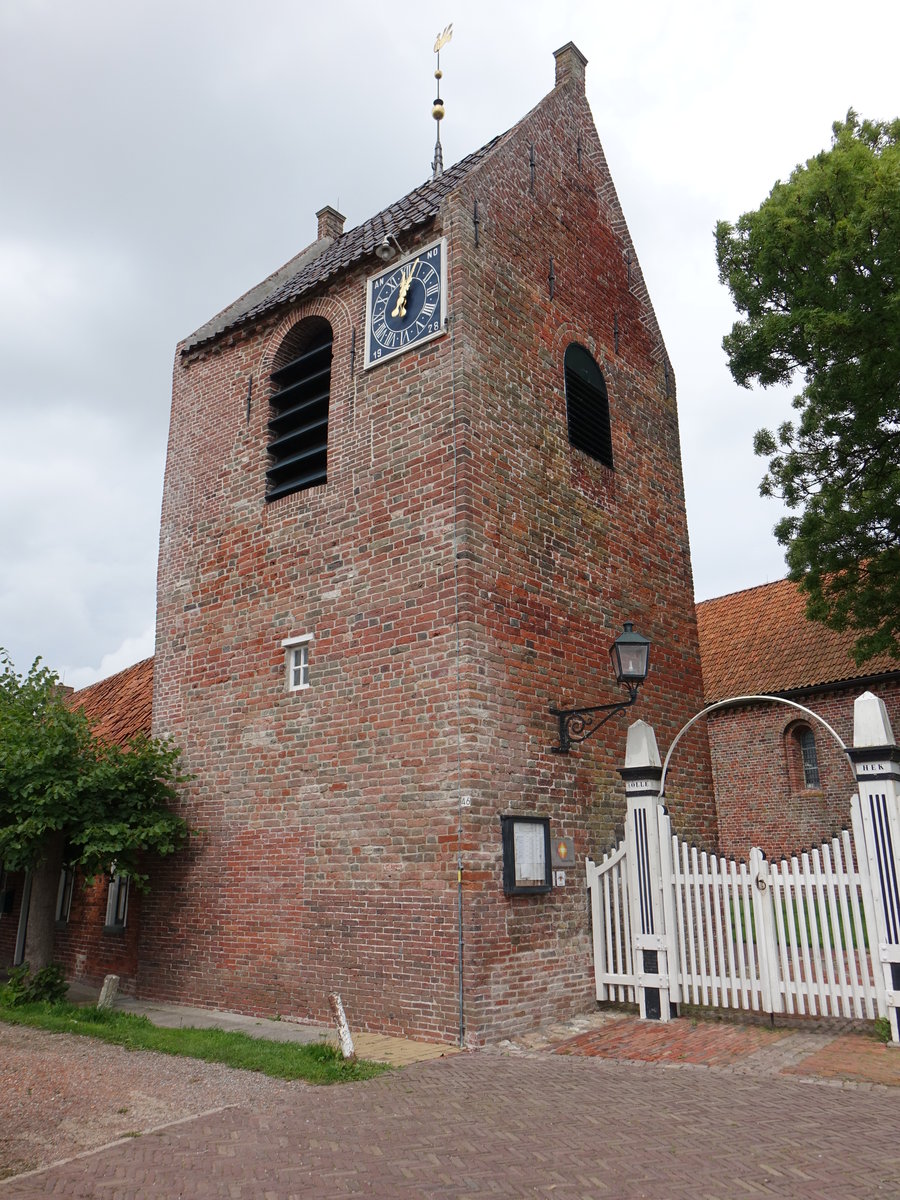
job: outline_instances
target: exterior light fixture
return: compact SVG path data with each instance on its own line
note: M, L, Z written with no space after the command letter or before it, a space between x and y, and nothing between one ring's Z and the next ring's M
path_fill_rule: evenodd
M628 699L612 704L563 710L551 706L549 712L558 719L559 745L551 748L554 753L567 754L573 744L586 740L616 714L635 703L639 688L646 678L649 666L650 640L635 631L631 621L624 623L624 631L612 644L609 651L617 682L628 689Z
M394 258L397 254L403 254L395 235L386 235L383 239L376 247L375 252L378 258L382 261L387 262Z

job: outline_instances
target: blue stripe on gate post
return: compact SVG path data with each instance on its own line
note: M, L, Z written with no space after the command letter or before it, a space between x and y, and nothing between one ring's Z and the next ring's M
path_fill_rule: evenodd
M873 959L880 962L884 980L884 995L894 1043L900 1042L900 748L896 744L884 702L869 691L856 699L854 709L854 746L848 750L857 780L865 845L876 919L877 954L873 946Z
M668 937L673 932L666 930L662 891L661 853L669 853L669 847L660 845L658 813L662 769L654 732L651 726L643 721L636 721L628 729L625 766L618 771L625 783L627 807L626 822L626 862L630 873L631 923L638 1000L641 1018L666 1021L678 1014L671 1000L669 972L672 962Z

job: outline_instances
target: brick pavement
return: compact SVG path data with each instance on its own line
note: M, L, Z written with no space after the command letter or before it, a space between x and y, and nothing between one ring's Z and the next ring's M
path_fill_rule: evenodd
M789 1029L774 1029L757 1026L742 1026L678 1020L669 1023L641 1022L631 1017L623 1017L562 1041L553 1048L555 1053L662 1063L690 1063L709 1066L728 1066L745 1059L762 1050L775 1046L790 1035Z
M900 1086L900 1048L885 1045L850 1034L836 1037L814 1047L812 1051L795 1064L783 1068L788 1072L799 1075L828 1079L846 1080L882 1084L896 1087Z
M900 1196L900 1092L888 1087L832 1084L768 1073L761 1076L723 1067L617 1061L585 1055L478 1051L412 1066L367 1083L316 1089L298 1084L291 1100L255 1112L241 1106L172 1126L34 1175L0 1184L3 1200L65 1197L69 1200L126 1200L225 1197L229 1200L328 1200L351 1196L409 1199L551 1197L555 1200L735 1200L735 1196L829 1200Z

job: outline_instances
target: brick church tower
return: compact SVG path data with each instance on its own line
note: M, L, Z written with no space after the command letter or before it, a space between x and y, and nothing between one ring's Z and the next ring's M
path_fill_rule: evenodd
M138 990L144 994L254 1013L326 1018L329 991L339 990L353 1025L449 1040L499 1037L594 1004L583 859L610 846L625 814L620 780L627 718L619 717L566 757L555 753L551 705L598 704L618 698L606 651L626 619L652 639L651 672L632 714L655 724L661 747L703 705L673 375L585 96L585 59L571 43L557 52L555 88L515 127L353 230L325 207L315 243L177 347L161 529L153 726L185 746L184 814L196 832L188 851L164 862L143 905ZM676 825L712 842L715 822L705 741L698 733L682 755L671 785ZM570 851L564 873L511 893L503 839L511 816L528 817L519 849L537 872L550 868L527 838L543 826Z

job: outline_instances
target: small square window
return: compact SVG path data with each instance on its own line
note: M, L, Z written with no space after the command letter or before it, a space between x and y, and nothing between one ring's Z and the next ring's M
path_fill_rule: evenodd
M501 816L504 891L508 894L529 894L547 892L552 888L549 818L533 817Z
M312 640L312 634L283 640L282 645L285 650L286 681L287 691L292 692L308 688L310 684L310 644Z
M290 690L295 690L309 686L309 647L307 643L291 649L290 675Z

